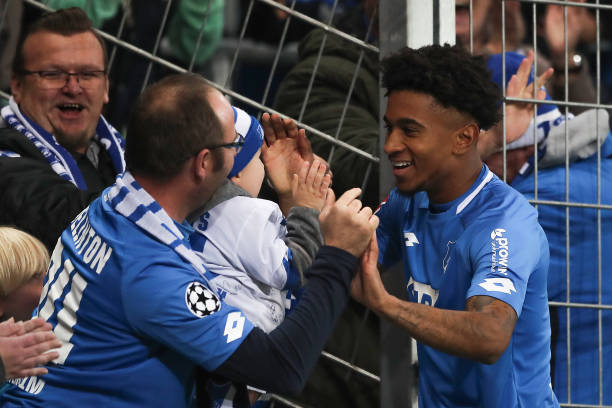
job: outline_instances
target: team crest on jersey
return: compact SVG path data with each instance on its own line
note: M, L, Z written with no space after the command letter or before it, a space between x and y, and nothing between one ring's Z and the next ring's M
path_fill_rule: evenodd
M221 306L221 302L213 292L202 284L202 283L194 281L189 284L186 290L185 297L186 304L189 310L196 316L200 318L210 315L219 310Z

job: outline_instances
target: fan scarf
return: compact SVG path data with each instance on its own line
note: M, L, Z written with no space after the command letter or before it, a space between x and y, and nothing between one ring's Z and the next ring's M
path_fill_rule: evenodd
M127 218L158 241L171 248L183 259L191 264L208 283L206 276L207 270L197 256L183 242L184 237L172 218L166 212L154 199L151 195L144 190L133 177L130 172L127 171L117 177L115 184L106 191L104 198L114 210Z
M0 115L6 124L20 132L32 142L48 161L55 173L74 184L80 189L87 190L87 186L75 160L69 152L57 142L54 136L42 128L22 113L12 96L8 105L0 110ZM95 139L103 146L110 156L115 170L118 174L125 171L124 150L124 140L120 135L101 115L96 130ZM1 156L18 157L16 153L3 151Z

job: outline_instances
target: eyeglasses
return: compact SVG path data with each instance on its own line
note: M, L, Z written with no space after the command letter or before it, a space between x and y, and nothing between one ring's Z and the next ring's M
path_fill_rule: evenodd
M237 133L236 132L236 137L233 142L224 144L214 145L206 148L213 150L211 149L222 148L235 148L236 152L238 153L242 147L244 145L245 141L243 136Z
M22 70L21 73L25 75L38 75L41 80L40 85L46 89L58 89L65 86L71 76L75 76L80 87L86 89L95 87L99 85L101 81L106 75L106 71L102 70L91 70L72 73L61 70L48 70L36 71Z

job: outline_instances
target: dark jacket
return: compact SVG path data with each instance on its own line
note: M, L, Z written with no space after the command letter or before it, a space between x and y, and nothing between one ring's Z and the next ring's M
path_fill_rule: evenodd
M302 122L335 137L355 71L362 52L361 48L332 34L328 34L312 88L303 117ZM363 51L363 56L351 97L342 126L338 135L339 139L373 155L378 155L379 125L379 101L378 56L371 51ZM299 61L284 78L276 96L275 107L283 113L297 119L300 113L325 32L320 29L315 29L306 36L299 46ZM333 173L333 187L337 195L353 187L361 187L366 175L369 160L342 148L336 148L330 163ZM376 207L378 203L378 164L372 163L363 200L365 204ZM314 152L324 158L328 159L332 143L317 136L309 136Z
M49 163L32 142L19 132L11 128L0 128L0 150L17 153L21 157L0 157L0 225L16 226L40 239L51 252L62 232L77 214L99 195L103 188L114 183L115 173L110 158L104 149L100 149L98 169L94 177L98 177L96 189L80 190L75 185L61 177L53 171Z

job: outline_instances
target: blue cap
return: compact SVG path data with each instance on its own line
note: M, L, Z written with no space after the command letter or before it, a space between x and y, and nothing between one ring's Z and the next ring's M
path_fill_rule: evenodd
M545 140L550 130L553 126L557 126L565 119L555 104L538 104L537 109L537 136L538 142ZM524 55L514 52L505 52L506 65L505 80L506 85L518 70L522 61L526 58ZM492 75L492 80L502 89L502 54L493 54L487 58L487 65ZM533 145L534 136L533 119L526 132L518 139L507 145L507 149L515 149L529 145ZM532 69L529 75L528 84L532 82L534 77ZM545 100L551 100L551 97L546 93Z
M239 174L248 164L262 145L264 136L262 127L256 118L250 115L242 109L232 106L234 114L234 123L236 132L244 138L244 144L241 149L237 154L234 160L234 164L227 178L232 178Z

